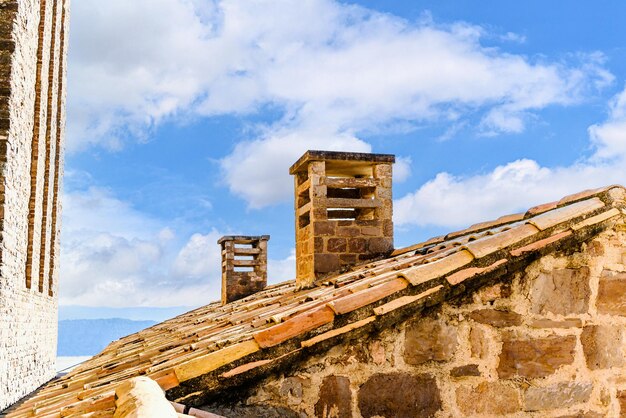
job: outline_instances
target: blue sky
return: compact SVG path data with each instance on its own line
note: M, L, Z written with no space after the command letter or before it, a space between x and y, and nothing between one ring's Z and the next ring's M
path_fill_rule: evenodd
M626 15L624 1L429 1L365 0L358 2L322 0L133 0L82 0L73 2L68 73L68 104L60 304L98 307L197 306L219 298L219 256L216 241L223 234L270 234L270 283L294 278L292 184L287 168L308 148L393 153L398 156L394 182L396 246L410 245L433 236L529 207L582 189L626 181L626 89L625 28L619 17Z

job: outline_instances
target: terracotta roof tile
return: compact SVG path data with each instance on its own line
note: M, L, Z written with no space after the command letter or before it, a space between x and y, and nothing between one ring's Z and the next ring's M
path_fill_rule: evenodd
M267 329L254 334L254 338L261 348L268 348L279 344L289 339L307 332L334 321L334 314L332 309L327 305L299 315L273 327Z
M368 289L363 290L328 303L328 306L338 315L344 314L350 312L367 305L375 302L402 290L408 287L409 283L401 277L387 282Z
M553 202L546 203L544 204L538 205L529 209L525 214L525 218L531 217L557 208L558 206L559 201L555 201Z
M583 228L597 224L606 221L622 214L620 210L614 208L610 210L595 216L591 217L580 222L576 224L571 227L572 230L577 231Z
M422 284L452 272L472 262L474 257L468 250L461 250L446 257L430 263L417 266L403 271L400 275L408 280L414 286Z
M616 186L608 186L604 187L595 189L591 189L583 191L563 197L562 199L558 201L558 206L562 206L581 200L591 197L610 189Z
M212 371L226 364L230 363L260 350L260 347L255 340L249 340L237 344L228 346L220 350L212 352L206 355L181 364L174 368L175 375L181 383L182 382L207 373Z
M531 237L539 232L539 229L530 224L517 224L516 226L503 232L485 237L471 242L465 245L465 249L472 253L474 257L481 258L508 247Z
M519 213L517 214L505 215L493 221L485 222L478 223L473 225L466 229L456 232L450 233L445 237L447 240L466 235L476 232L488 229L491 229L501 225L507 224L519 221L524 219L525 213Z
M132 376L147 375L154 379L165 389L175 388L183 400L202 392L179 383L201 376L215 383L211 387L217 387L227 381L244 381L247 376L265 372L300 354L301 346L312 351L328 345L317 343L353 333L364 327L378 326L377 318L400 309L417 310L445 299L451 286L488 274L509 269L508 258L541 249L551 250L553 245L564 240L582 240L610 225L610 221L623 215L621 209L626 208L626 193L622 187L588 191L566 197L558 202L535 207L525 213L501 217L494 221L476 224L464 230L395 251L387 258L356 266L352 270L327 279L313 288L297 290L294 281L268 286L265 290L228 304L212 303L111 343L106 349L65 376L51 382L8 414L8 418L94 413L112 417L114 409L111 400L116 387ZM372 304L370 316L360 321L361 311L356 315L343 315ZM285 349L269 349L285 343ZM335 321L335 315L341 315L341 321Z
M573 231L568 230L556 234L549 237L532 243L523 247L517 249L510 252L511 256L516 257L530 253L536 251L561 240L571 236Z
M535 226L540 230L544 230L552 227L558 224L583 215L606 206L599 198L596 197L592 199L586 200L546 212L527 220L527 222Z
M381 316L398 309L414 303L418 301L423 300L432 295L438 292L443 289L443 285L438 285L421 293L417 295L408 296L404 296L400 297L378 307L374 308L374 312L377 316Z
M450 275L446 279L450 285L456 285L463 282L468 279L481 275L485 274L490 273L496 270L507 263L508 259L501 259L486 267L473 267L464 269Z
M360 328L373 322L377 319L374 315L366 318L336 329L331 330L316 336L310 339L301 342L301 346L304 348L313 346L321 342L347 333L356 329Z

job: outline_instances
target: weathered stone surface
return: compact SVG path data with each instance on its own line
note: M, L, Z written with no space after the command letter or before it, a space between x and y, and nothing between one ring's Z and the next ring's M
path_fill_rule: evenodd
M626 391L622 390L621 390L616 393L620 409L620 417L626 417Z
M470 364L468 365L460 366L453 368L450 372L450 377L455 377L480 376L481 374L478 368L478 364Z
M600 369L607 369L613 367L620 367L624 365L624 330L619 326L607 326L592 325L584 327L580 338L588 367L593 370Z
M361 238L354 238L348 240L348 251L351 253L365 253L367 249L367 242L365 239Z
M555 372L559 367L572 363L574 359L574 354L576 343L576 336L554 336L552 337L537 339L503 339L502 349L497 370L500 378L507 379L516 376L531 378L545 377Z
M347 248L347 242L345 238L329 238L328 241L327 245L327 249L329 252L338 253L345 252Z
M387 252L393 250L393 241L389 238L371 238L368 243L368 252L375 254L382 254Z
M481 304L485 304L493 301L498 299L507 298L511 295L511 289L510 284L506 283L499 283L494 285L483 288L476 292L473 296L475 303Z
M490 325L496 327L504 327L517 326L522 323L522 317L518 313L492 309L481 309L470 313L468 317L477 322Z
M571 415L561 416L557 418L606 418L607 416L606 414L592 411L582 412L583 411Z
M305 378L296 376L285 378L282 382L279 391L280 395L287 399L287 403L291 405L299 404L302 400L304 389L310 387L311 382L309 378Z
M335 224L331 221L315 221L314 224L313 232L315 236L327 236L335 234Z
M338 226L337 229L336 235L340 237L356 237L360 235L360 230L358 227L348 226Z
M447 324L441 320L436 320L428 318L423 319L407 326L405 338L404 351L404 359L407 364L417 365L431 360L438 361L446 361L451 359L457 347L457 331L454 327Z
M426 375L413 376L407 373L390 373L388 374L375 374L360 387L358 395L358 404L361 415L366 418L379 416L389 418L422 417L433 417L436 412L440 410L442 405L439 390L433 377Z
M598 313L602 314L626 316L626 273L622 272L615 272L608 270L603 270L599 283L598 294L596 302Z
M460 386L456 391L457 405L464 415L486 414L500 416L520 411L521 405L519 391L514 387L503 382L483 382L474 387L468 385Z
M537 411L550 409L565 408L589 401L593 387L592 383L568 382L564 382L558 384L545 387L529 387L525 392L523 398L524 410L529 411Z
M362 227L361 230L361 234L367 236L379 236L381 235L381 231L380 227L372 226L368 226L366 227Z
M315 263L315 270L320 273L328 273L336 271L340 268L340 260L337 254L318 254L315 258L314 265Z
M582 327L582 321L578 318L567 318L561 321L557 321L548 319L535 319L531 321L530 326L534 328L578 328Z
M591 255L595 257L604 256L605 252L603 244L596 240L590 242L587 246L587 252Z
M469 337L470 341L471 357L476 358L483 359L487 357L488 353L487 335L484 330L478 327L473 327L470 331Z
M206 406L199 408L199 409L229 418L303 418L299 413L288 407L262 404L256 404L254 405L239 405L230 407L218 406Z
M385 348L383 344L378 340L373 340L370 345L370 355L373 363L379 365L384 364L386 361Z
M541 314L550 313L566 315L571 314L579 314L588 312L590 291L589 279L590 271L588 267L583 267L575 269L555 269L550 273L542 272L532 285L531 294L532 312Z
M352 393L350 387L350 381L348 377L340 376L326 376L322 382L319 397L314 409L316 418L349 418L353 415L351 411L352 405Z

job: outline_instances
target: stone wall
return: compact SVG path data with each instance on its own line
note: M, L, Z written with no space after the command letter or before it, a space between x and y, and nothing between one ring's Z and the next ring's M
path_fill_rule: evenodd
M626 417L626 225L618 225L615 230L607 231L568 254L548 255L534 262L522 272L507 277L459 300L447 303L391 329L333 348L325 354L310 358L296 370L255 384L247 398L237 406L205 408L227 416L341 417L475 417L498 416L523 417Z
M0 410L32 391L55 375L57 324L57 301L59 202L63 162L62 141L64 134L65 106L65 65L68 39L66 35L69 24L69 2L65 0L17 0L0 2L0 143Z

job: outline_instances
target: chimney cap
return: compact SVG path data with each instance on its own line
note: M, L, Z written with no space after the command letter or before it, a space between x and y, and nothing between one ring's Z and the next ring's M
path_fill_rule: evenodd
M216 243L220 244L227 241L237 241L241 243L250 243L258 241L267 241L270 239L270 235L252 236L232 235L228 235L220 238Z
M348 161L372 163L395 163L395 155L391 154L360 153L350 152L328 151L312 150L308 150L290 167L289 172L292 175L305 169L307 163L313 161Z

